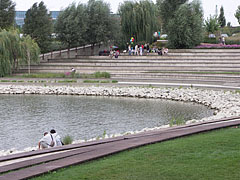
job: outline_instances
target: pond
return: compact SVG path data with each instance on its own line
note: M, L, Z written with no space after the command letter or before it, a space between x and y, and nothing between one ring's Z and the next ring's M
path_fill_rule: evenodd
M0 150L6 150L14 148L18 150L22 150L28 147L35 147L45 131L49 131L53 128L57 131L60 136L70 135L76 140L86 140L100 136L105 132L109 135L114 134L124 133L128 131L139 131L146 127L151 128L158 126L169 124L170 118L183 116L184 120L199 119L213 115L213 110L199 104L170 101L157 99L120 98L114 97L101 97L79 96L59 96L49 95L45 96L37 95L1 95L0 100Z

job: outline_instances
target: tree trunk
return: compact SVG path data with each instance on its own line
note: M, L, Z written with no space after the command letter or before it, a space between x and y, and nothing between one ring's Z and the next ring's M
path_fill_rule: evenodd
M94 56L94 44L92 44L91 49L91 55Z
M28 73L30 76L30 53L29 49L27 49L27 53L28 63Z

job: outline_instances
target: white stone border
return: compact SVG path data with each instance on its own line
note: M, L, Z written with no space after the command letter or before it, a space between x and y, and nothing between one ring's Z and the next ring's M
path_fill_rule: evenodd
M138 87L98 87L94 86L88 87L81 87L59 86L41 86L19 85L0 85L0 94L28 94L51 95L76 95L99 96L131 97L142 98L164 99L177 101L192 102L202 104L216 110L213 116L205 118L198 120L191 120L186 123L188 124L194 122L200 122L219 119L229 117L236 116L240 116L240 93L234 93L230 91L189 88L160 88ZM168 125L164 126L152 128L144 128L143 130L134 132L127 132L123 134L107 135L106 134L105 138L120 136L127 134L133 134L142 132L152 130L169 127ZM5 151L0 151L0 156L5 155L27 151L35 150L36 148L27 148L22 151L17 151L13 149ZM73 143L77 143L84 142L82 139ZM96 140L96 138L89 140Z

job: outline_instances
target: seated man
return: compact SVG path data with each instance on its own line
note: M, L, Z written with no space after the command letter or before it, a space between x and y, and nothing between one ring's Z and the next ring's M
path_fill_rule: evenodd
M52 147L54 147L56 143L52 135L47 132L45 132L43 138L39 141L38 146L39 149L44 149Z

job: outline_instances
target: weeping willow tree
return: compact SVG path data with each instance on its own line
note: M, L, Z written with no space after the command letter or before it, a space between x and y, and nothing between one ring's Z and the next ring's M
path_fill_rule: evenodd
M152 1L147 0L143 0L138 2L126 1L122 4L121 4L119 8L119 12L121 19L121 24L123 33L126 39L126 40L131 38L129 37L135 37L136 41L139 42L147 42L151 43L153 40L153 33L159 30L157 18L157 8Z
M3 29L0 33L0 76L3 77L3 76L11 74L13 71L17 69L20 64L28 64L32 62L39 62L39 58L40 50L38 46L29 36L21 38L19 32L16 30L7 31Z

